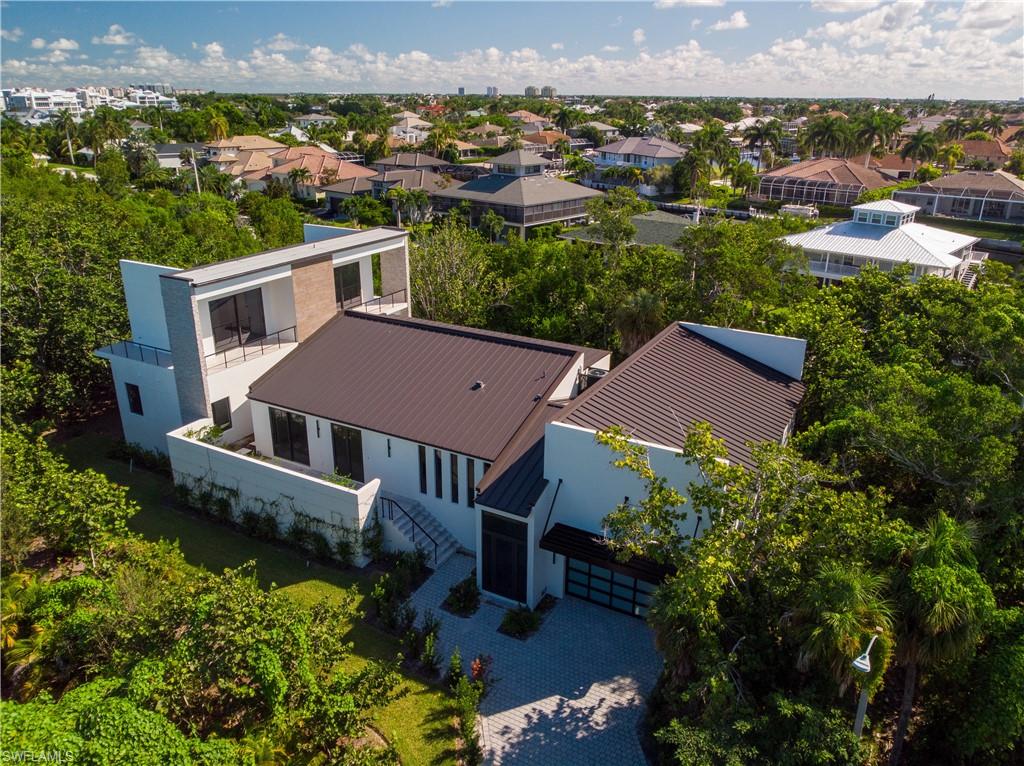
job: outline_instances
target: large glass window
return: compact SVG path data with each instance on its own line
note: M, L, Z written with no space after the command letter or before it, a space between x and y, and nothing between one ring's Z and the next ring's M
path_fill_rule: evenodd
M467 506L471 507L475 507L475 461L471 458L467 458L466 464L466 498Z
M346 476L360 482L364 481L363 455L361 435L360 430L337 424L331 424L332 440L335 470L339 475Z
M526 601L526 589L528 554L527 549L527 524L486 512L482 516L482 542L483 588L489 592L519 602Z
M273 451L275 456L295 462L309 465L309 451L306 427L306 418L302 415L274 408L269 408Z
M361 304L361 283L359 262L355 262L339 266L334 269L334 275L336 302L344 308Z
M566 593L632 615L642 617L646 616L650 605L654 584L612 571L600 565L581 560L568 558L566 568Z
M251 340L266 336L266 329L261 289L259 288L210 302L210 314L215 346L217 351L240 346Z

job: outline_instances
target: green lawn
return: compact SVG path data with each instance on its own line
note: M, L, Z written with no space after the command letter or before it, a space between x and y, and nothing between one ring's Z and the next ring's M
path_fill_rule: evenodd
M258 541L226 527L180 511L172 507L173 487L169 479L144 470L130 471L126 463L106 457L113 441L110 437L94 433L87 433L55 445L72 467L80 469L91 468L106 475L110 480L128 487L130 495L142 509L128 524L132 529L149 539L177 540L188 563L218 572L254 559L259 577L265 587L276 587L300 604L309 606L322 598L340 598L345 589L355 588L361 600L369 591L373 579L358 572L346 572L307 561L300 554ZM454 740L447 722L450 717L447 699L439 689L408 677L406 685L408 694L382 711L375 727L397 748L403 764L410 766L454 763ZM355 647L347 664L354 668L372 659L391 659L399 652L399 642L394 638L361 621L353 625L340 626Z

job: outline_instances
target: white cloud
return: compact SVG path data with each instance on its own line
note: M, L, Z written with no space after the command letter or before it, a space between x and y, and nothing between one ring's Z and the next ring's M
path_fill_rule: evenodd
M958 10L955 7L951 7L946 10L940 12L934 16L934 20L941 22L952 22L958 20L959 16Z
M709 31L723 31L744 29L749 27L749 23L745 15L744 11L735 11L728 19L724 19L717 22L709 27Z
M690 26L691 30L695 30L702 24L702 20L698 18L694 18L691 22Z
M15 27L12 29L0 29L0 38L10 42L17 42L23 35L23 30L19 27Z
M308 47L284 34L279 32L267 41L264 47L268 50L279 52L285 52L304 49Z
M30 44L32 49L41 49L46 47L46 41L42 38L33 38Z
M556 42L551 44L551 49L554 50L564 50L565 46L563 42Z
M610 53L615 53L621 51L621 46L613 45L604 45L600 51Z
M632 37L633 43L638 46L642 45L646 40L646 35L645 30L641 28L633 29Z
M623 16L619 15L609 24L609 28L615 28L621 26L623 22Z
M962 29L1003 31L1008 32L1020 32L1024 10L1024 6L1019 1L1004 2L1000 0L967 0L961 8L957 26Z
M56 51L65 51L76 50L79 48L79 44L75 40L64 38L60 38L51 42L47 46L48 49ZM34 42L33 40L33 47L35 47Z
M134 33L129 32L122 26L118 24L111 24L105 35L92 37L91 43L99 45L107 45L124 46L136 44L138 41Z
M677 7L692 6L715 7L724 5L726 0L655 0L654 7L658 9L665 9Z
M816 11L830 13L839 13L860 12L872 9L881 4L881 0L812 0L811 5L812 9Z

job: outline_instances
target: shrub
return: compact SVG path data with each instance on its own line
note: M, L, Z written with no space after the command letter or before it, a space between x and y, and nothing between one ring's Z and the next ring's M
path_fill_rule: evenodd
M258 524L256 536L260 539L271 541L280 539L280 529L277 518L272 514L265 512L261 512L257 514L258 520Z
M482 763L482 754L478 740L476 726L479 702L481 696L479 687L463 675L457 683L454 694L454 706L459 725L459 735L462 741L462 762L468 766Z
M480 603L480 593L474 574L451 587L448 595L442 605L447 610L459 616L467 617L473 614L478 610Z
M334 547L334 552L337 559L343 566L353 566L358 550L357 535L353 530L343 527L336 537Z
M493 662L493 656L480 654L470 664L472 680L478 687L480 696L484 695L492 682L491 677L491 669Z
M216 495L212 500L212 508L215 516L222 521L233 521L232 505L231 498L226 495Z
M432 675L436 675L439 669L439 661L437 647L437 633L427 633L424 638L422 651L420 655L420 662L425 671Z
M364 553L373 561L380 561L382 557L384 549L383 528L378 518L375 515L362 533L361 538L361 546Z
M296 518L292 520L285 534L285 539L290 543L298 547L306 548L309 536L309 532L303 523Z
M505 612L500 628L501 632L517 638L525 638L533 634L539 629L541 622L541 615L536 612L525 607L521 607Z
M137 444L119 440L111 448L108 452L108 456L114 459L132 463L146 469L168 476L172 474L171 465L169 457L162 453L146 449Z
M465 674L463 670L460 650L456 646L450 658L444 681L446 687L453 693L456 689L460 679L465 679Z
M334 556L334 548L323 533L316 531L307 531L307 544L309 549L318 560L326 561L331 560Z

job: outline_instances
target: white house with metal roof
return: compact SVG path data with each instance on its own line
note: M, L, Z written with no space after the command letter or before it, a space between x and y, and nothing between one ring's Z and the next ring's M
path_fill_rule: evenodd
M899 264L911 265L913 279L928 275L960 280L972 285L976 272L970 270L970 266L979 264L988 254L973 251L978 238L914 222L918 207L888 199L853 206L853 219L825 225L809 231L782 237L783 241L803 248L807 255L811 274L825 284L856 276L865 265L871 264L883 271L891 271Z

